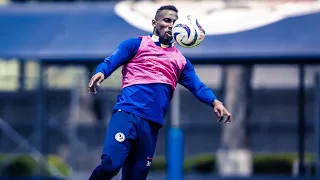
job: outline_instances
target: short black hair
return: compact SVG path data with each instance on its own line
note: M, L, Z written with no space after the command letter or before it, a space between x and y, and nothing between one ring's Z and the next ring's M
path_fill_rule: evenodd
M159 13L160 12L164 10L171 10L177 13L178 13L178 9L173 5L163 5L165 6L161 6L157 11L155 15L155 18L156 20Z

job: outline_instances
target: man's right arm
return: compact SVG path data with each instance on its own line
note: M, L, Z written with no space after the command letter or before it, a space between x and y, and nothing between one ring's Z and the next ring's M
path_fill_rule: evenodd
M100 63L96 69L96 73L100 72L104 74L105 79L111 75L117 68L126 63L135 56L140 46L141 40L142 39L138 37L136 38L131 38L124 41L119 45L116 51L115 51L101 63Z

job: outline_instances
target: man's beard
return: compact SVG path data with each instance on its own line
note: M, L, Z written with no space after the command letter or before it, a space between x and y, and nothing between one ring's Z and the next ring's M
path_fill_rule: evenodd
M170 45L170 43L172 39L173 38L165 37L159 37L159 39L160 43L168 45L169 43Z
M166 44L167 45L171 43L172 39L172 37L168 37L165 31L164 34L161 36L159 31L156 29L156 34L159 38L159 42L163 44Z

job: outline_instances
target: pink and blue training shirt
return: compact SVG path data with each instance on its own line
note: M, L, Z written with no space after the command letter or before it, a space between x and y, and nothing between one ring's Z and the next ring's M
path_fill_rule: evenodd
M195 72L192 65L172 43L169 47L164 47L158 42L158 38L153 35L134 38L131 38L124 41L118 46L117 50L108 57L101 63L97 67L96 72L102 72L106 78L112 74L118 67L123 66L122 73L123 77L121 94L120 94L114 107L114 111L120 109L137 115L141 117L163 125L164 123L164 118L168 110L169 103L172 98L177 82L189 90L202 102L211 106L213 101L216 97L212 91L201 81Z

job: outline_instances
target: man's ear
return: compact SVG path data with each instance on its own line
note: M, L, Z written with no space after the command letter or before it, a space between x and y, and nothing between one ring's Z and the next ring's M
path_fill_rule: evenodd
M152 26L155 27L156 25L156 20L154 18L152 21Z

